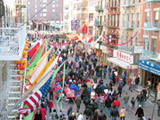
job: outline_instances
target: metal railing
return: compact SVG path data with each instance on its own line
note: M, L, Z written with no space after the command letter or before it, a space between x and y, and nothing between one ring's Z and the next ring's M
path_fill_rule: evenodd
M157 23L153 23L145 22L144 25L144 29L147 30L153 30L160 31L160 23L155 22Z
M134 22L131 23L133 24L129 24L129 22L124 22L122 26L120 27L123 29L134 29Z
M160 2L160 0L146 0L146 2Z
M143 53L142 54L144 58L145 56L145 58L153 60L158 61L160 62L160 53L153 51L143 49Z
M24 26L20 28L0 28L0 57L1 55L0 60L20 60L22 53L25 43L26 35L26 26Z
M99 6L95 6L95 10L98 12L103 12L103 8L102 7L98 5Z
M95 26L98 27L103 27L102 23L98 21L96 23L95 21Z

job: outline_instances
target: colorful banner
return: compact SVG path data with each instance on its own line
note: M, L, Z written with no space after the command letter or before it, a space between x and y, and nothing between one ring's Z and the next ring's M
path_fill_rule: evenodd
M74 39L71 40L65 43L61 44L55 44L48 42L49 45L56 46L63 46L68 44L72 42Z

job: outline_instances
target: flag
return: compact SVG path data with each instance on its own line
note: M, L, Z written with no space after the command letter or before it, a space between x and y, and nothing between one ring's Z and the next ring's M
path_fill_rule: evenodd
M28 51L28 55L32 58L32 57L37 50L39 49L40 43L38 42L33 48Z
M32 112L36 110L40 105L41 101L43 102L45 97L47 96L49 89L52 78L52 75L47 81L40 89L35 92L29 97L25 100L24 104L28 106L29 109L23 108L19 109L18 112L25 115L26 116L27 116Z

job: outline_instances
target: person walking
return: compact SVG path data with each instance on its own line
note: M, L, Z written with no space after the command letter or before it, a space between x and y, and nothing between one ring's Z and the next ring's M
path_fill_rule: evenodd
M42 120L42 115L39 109L38 109L35 115L35 116L34 120Z
M116 99L114 100L112 105L114 108L114 105L117 110L118 110L120 105L120 100L119 102L118 98L114 98Z
M144 114L144 112L140 104L136 111L135 116L137 115L138 116L138 120L143 120Z
M125 120L126 112L125 107L123 105L120 111L120 120Z
M112 120L117 120L117 117L119 117L119 113L117 109L116 110L116 106L112 106L114 107L111 109L111 112Z
M42 115L42 120L46 120L46 110L44 104L42 102L41 106L40 111Z
M107 118L104 112L101 110L100 113L100 120L107 120Z
M124 104L127 111L128 109L128 103L130 96L129 98L127 91L126 94L125 93L123 100L124 100Z
M77 120L84 120L83 114L81 113L80 113L77 118Z
M131 100L132 109L134 109L135 105L135 100L133 96Z
M107 99L105 101L105 105L108 117L112 116L111 115L111 107L112 101L110 96L108 95L107 94Z
M79 94L76 98L75 102L77 107L77 111L78 113L80 108L81 102L81 98Z

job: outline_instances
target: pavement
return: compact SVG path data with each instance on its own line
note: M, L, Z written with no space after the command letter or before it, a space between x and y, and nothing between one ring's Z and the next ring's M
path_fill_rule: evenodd
M135 116L135 112L138 107L137 103L136 101L135 107L133 110L131 107L130 101L133 96L135 99L139 91L141 91L142 87L141 86L137 87L139 88L132 91L134 92L129 91L128 86L126 86L126 91L124 92L122 93L122 97L117 98L119 99L121 104L120 109L123 105L123 97L125 93L126 92L127 92L130 97L129 103L129 107L126 113L126 120L137 120L137 117ZM158 117L157 112L157 106L156 104L155 111L152 109L154 109L154 103L152 101L155 99L151 97L151 98L147 100L146 105L143 107L144 113L146 120L147 120L147 119L152 117L152 113L153 115L153 119L151 120L160 120L160 117ZM73 105L73 102L68 103L70 104L63 104L63 112L66 116L67 118L67 112L70 106L72 106L75 111L76 111L76 107L74 103ZM83 103L82 103L80 108L80 112L82 112L83 114L85 107ZM104 83L104 84L108 84L109 82L108 76L106 76L106 79L103 79ZM57 109L55 110L60 111L60 105L56 104L53 109ZM51 120L51 114L50 116L49 112L47 112L47 120ZM112 118L107 116L107 120L112 120ZM74 60L74 58L70 57L69 60ZM106 114L106 110L104 108L104 110ZM154 111L154 113L152 112ZM117 85L116 86L117 88Z

